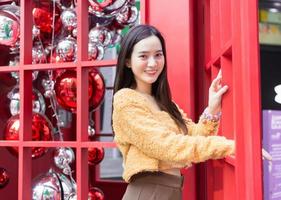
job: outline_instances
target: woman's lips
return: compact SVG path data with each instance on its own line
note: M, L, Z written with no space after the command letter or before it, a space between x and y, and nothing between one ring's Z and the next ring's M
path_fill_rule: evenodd
M150 75L155 75L157 72L157 70L145 70L146 73Z

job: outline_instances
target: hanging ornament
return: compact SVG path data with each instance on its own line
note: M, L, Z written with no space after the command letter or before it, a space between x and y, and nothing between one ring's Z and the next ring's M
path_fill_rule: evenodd
M93 138L95 134L95 130L92 126L88 126L88 136L89 138Z
M57 173L59 179L63 190L63 195L65 200L70 200L71 197L73 200L75 194L76 196L76 188L77 188L76 184L73 179L71 180L65 176L65 175L61 173Z
M88 0L90 4L89 8L89 12L99 17L107 17L109 18L115 16L119 11L127 2L127 0L113 0L111 3L110 0L101 1L93 0Z
M42 81L42 85L45 91L44 95L46 98L50 98L51 96L55 95L54 90L54 81L52 80L47 79L43 79Z
M88 8L89 13L96 15L97 17L101 17L105 15L104 14L103 12L104 8L102 8L99 4L92 0L88 0L90 4L89 9Z
M19 40L20 30L19 10L20 10L18 6L14 5L4 5L0 6L0 43L1 45L10 46L10 47L15 46L18 40Z
M68 70L66 71L56 78L56 81L54 87L58 104L65 109L74 112L76 111L77 99L77 84L76 71L72 70ZM93 69L89 71L89 85L88 89L89 105L90 110L96 109L100 104L104 97L105 91L105 85L103 77L98 71L97 69Z
M38 113L33 113L32 120L32 141L49 141L53 140L52 126L48 119L44 116ZM19 140L19 135L20 125L19 114L16 115L11 117L7 122L4 133L4 139L7 140ZM38 158L45 154L47 150L47 148L43 147L32 147L32 158ZM18 154L18 148L16 147L8 147L8 149L12 154L17 156Z
M40 29L35 26L33 26L32 31L32 33L33 39L40 36Z
M100 189L96 187L93 187L89 189L88 198L88 200L105 200L104 194L101 189Z
M60 17L61 17L62 23L65 29L68 29L66 30L71 31L75 28L77 28L77 18L76 13L74 9L70 8L71 9L65 9L62 13Z
M89 72L90 76L92 80L93 95L91 96L89 104L90 110L92 111L98 108L101 104L104 98L105 92L105 83L104 79L102 75L96 68L92 68Z
M5 169L1 167L0 168L0 189L5 187L8 183L9 181L9 176L6 170L7 169Z
M136 7L135 6L131 6L127 5L126 6L125 5L117 15L116 18L117 22L121 24L122 25L129 25L135 23L138 18L138 11Z
M35 26L40 30L41 34L47 33L50 34L52 33L53 14L51 10L49 9L53 7L52 5L52 1L51 1L47 3L38 3L40 4L39 6L34 8L32 13L33 15ZM55 14L54 12L55 20L54 24L55 29L54 32L56 36L61 30L62 24L60 17L60 15L61 11L57 4L55 6Z
M70 111L75 112L76 108L77 94L76 71L72 70L67 70L59 76L56 79L54 87L55 92L58 104L65 109ZM92 88L90 88L88 90L90 96L92 93Z
M104 56L104 47L96 43L94 43L90 42L89 44L88 42L88 59L91 60L102 60Z
M91 165L96 165L98 164L103 160L104 156L104 148L102 147L92 147L88 148L88 164Z
M54 162L57 167L61 169L63 169L67 167L75 160L75 156L73 150L70 148L56 148L56 150L54 152Z
M46 63L47 59L46 54L42 45L38 42L36 42L33 47L32 50L32 64L45 63Z
M107 28L99 26L92 28L89 33L89 42L92 43L96 43L102 45L104 47L108 46L111 42L111 36L110 32Z
M61 184L57 174L56 174L54 170L50 169L48 173L41 175L37 177L33 180L32 195L32 200L63 200L63 192L61 186L60 187Z
M70 36L67 37L59 41L57 45L56 52L56 56L59 57L59 60L64 62L68 62L75 61L76 57L77 46L76 45L76 39Z
M10 103L10 112L12 115L16 115L20 113L20 95L19 88L20 87L16 86L8 93L7 97L11 100ZM37 89L33 88L32 92L32 96L33 112L44 114L46 109L46 106L45 101L43 96Z
M10 17L4 16L4 15L0 10L0 44L2 45L11 46L15 45L19 37L19 22L18 22L14 19Z
M106 16L114 16L121 11L119 10L122 9L123 6L126 5L126 4L128 0L115 0L112 4L104 8L103 12L104 12Z

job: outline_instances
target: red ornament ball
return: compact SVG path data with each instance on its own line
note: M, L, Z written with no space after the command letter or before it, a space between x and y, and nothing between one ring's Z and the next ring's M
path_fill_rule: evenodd
M104 148L102 147L92 147L88 148L88 164L91 165L96 165L98 164L103 160L104 156Z
M67 70L61 74L56 78L56 82L54 86L58 103L61 106L65 109L74 112L76 112L77 104L77 84L76 71L72 70ZM92 69L89 73L89 83L88 90L89 106L90 110L96 109L99 106L102 101L104 97L105 91L105 85L104 80L102 76L97 69Z
M0 188L3 188L8 184L9 180L9 176L6 170L7 169L5 169L1 167L0 168Z
M47 33L51 34L52 32L53 15L52 10L53 7L52 2L39 2L40 5L36 5L32 12L34 20L35 26L39 29L40 29L41 34ZM62 26L62 22L60 17L61 11L57 4L55 6L55 15L54 13L55 19L55 34L57 35L61 30Z
M105 82L103 77L101 73L96 69L92 69L89 73L89 75L92 80L93 94L91 98L90 97L89 107L90 105L90 110L95 110L102 102L104 98L105 92Z
M104 194L101 189L100 189L96 187L93 187L89 189L88 198L90 200L103 200L105 199Z
M33 113L32 122L32 141L49 141L53 140L52 126L48 119L42 115L38 113ZM19 135L20 125L19 114L12 116L7 122L5 129L4 138L6 140L19 140ZM40 157L45 154L45 152L48 150L44 147L32 147L32 158L36 158ZM8 149L12 154L17 156L18 154L18 147L9 147Z

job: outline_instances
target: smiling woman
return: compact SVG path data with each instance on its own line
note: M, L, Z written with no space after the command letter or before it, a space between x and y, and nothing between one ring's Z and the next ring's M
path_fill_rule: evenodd
M123 39L121 43L121 50L118 57L116 78L114 87L113 110L112 120L115 137L114 139L123 156L123 165L124 169L123 176L124 180L129 183L125 194L122 200L146 200L150 199L159 200L182 200L182 194L183 178L180 173L181 168L189 166L193 163L201 162L210 159L218 159L234 153L234 141L220 136L213 136L217 133L219 122L222 95L227 91L227 86L221 86L221 72L213 81L209 90L209 103L208 107L200 118L199 122L196 124L186 117L185 113L172 101L170 88L167 77L167 72L166 51L164 38L156 28L148 25L139 25L132 28Z

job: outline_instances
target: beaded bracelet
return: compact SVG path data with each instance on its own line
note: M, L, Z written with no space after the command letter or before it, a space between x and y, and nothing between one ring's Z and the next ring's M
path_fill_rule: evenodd
M215 114L211 114L208 109L207 107L202 114L202 119L208 120L214 122L216 122L220 120L221 116L221 112L219 112Z

